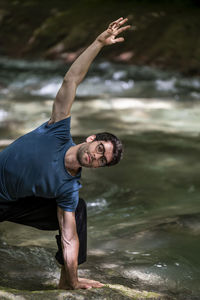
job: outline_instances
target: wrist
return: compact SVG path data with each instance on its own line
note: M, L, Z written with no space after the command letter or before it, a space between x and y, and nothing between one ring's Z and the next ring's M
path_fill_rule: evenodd
M69 283L68 284L71 289L77 289L79 285L78 279L77 281L76 281Z
M66 281L65 281L68 286L72 289L76 289L78 286L79 282L78 281L78 277L74 278L67 278Z
M77 266L75 264L71 265L65 263L61 271L61 276L63 284L64 283L72 289L75 289L77 287L78 283Z
M97 46L98 47L100 47L100 49L104 47L106 45L98 38L100 37L97 37L94 42Z

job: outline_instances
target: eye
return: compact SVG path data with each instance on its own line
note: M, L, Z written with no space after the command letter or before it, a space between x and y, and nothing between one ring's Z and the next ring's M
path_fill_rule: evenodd
M104 148L103 144L99 144L97 149L98 149L99 154L100 153L103 153L104 152Z

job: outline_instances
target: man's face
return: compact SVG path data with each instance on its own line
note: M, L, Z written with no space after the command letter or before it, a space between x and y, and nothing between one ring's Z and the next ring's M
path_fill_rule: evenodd
M77 159L79 162L81 166L91 168L103 167L104 166L112 160L113 154L113 144L109 141L94 141L90 142L86 142L79 147L77 154Z

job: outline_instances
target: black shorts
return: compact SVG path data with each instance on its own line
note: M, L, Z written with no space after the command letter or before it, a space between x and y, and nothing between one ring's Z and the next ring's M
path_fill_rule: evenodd
M55 199L49 199L34 197L29 197L20 199L15 202L2 214L0 214L0 222L4 221L8 221L30 226L42 230L59 230L59 234L55 236L57 242L58 250L55 257L59 264L64 265L61 243L61 235L58 222L57 215L57 204ZM79 246L78 265L86 261L87 249L87 214L86 205L84 200L80 198L75 213L77 232L79 239Z

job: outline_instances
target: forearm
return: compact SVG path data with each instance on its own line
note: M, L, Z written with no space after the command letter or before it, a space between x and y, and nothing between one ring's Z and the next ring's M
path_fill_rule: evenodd
M78 237L77 237L66 243L63 239L62 241L63 255L64 261L64 265L66 276L66 283L73 289L75 289L78 283L78 276L77 272L78 266L78 256L79 242Z
M92 62L97 55L100 51L102 49L103 45L101 42L96 39L81 55L77 58L68 71L65 76L65 80L73 80L75 81L77 85L83 80Z

